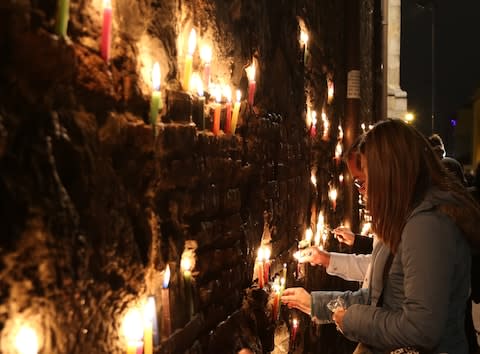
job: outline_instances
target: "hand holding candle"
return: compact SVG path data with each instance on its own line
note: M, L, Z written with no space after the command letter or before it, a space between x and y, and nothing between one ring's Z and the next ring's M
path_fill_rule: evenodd
M111 41L112 31L112 13L111 0L104 0L103 5L103 23L101 37L101 41L100 48L101 56L104 60L108 62L110 58Z

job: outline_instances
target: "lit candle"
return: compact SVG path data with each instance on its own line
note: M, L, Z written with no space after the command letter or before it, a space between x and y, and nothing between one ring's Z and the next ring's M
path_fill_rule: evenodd
M232 124L232 105L231 107L232 92L230 86L229 87L228 85L224 87L224 95L226 98L226 107L225 105L226 110L225 131L226 134L230 134L232 130L231 128Z
M252 64L245 69L249 83L248 90L248 103L253 106L254 102L254 98L256 87L256 83L255 78L256 70L255 59L252 59Z
M207 88L207 90L210 84L210 77L212 54L212 49L211 47L207 45L203 45L200 50L200 57L203 63L204 67L204 83Z
M312 123L311 124L311 129L310 134L311 132L311 137L315 137L316 135L317 116L317 115L316 111L312 111L311 114Z
M329 121L325 111L322 110L321 117L322 115L323 129L323 134L322 139L324 140L328 140L329 134Z
M336 208L337 192L336 188L330 188L329 192L328 193L329 198L332 203L332 207L335 212Z
M164 272L163 282L163 286L161 291L162 307L162 335L168 338L171 333L170 302L169 295L169 291L170 269L168 264Z
M283 265L283 276L282 276L286 281L287 275L287 265L285 262Z
M305 240L307 244L306 248L311 246L312 236L313 238L313 233L311 228L307 228L305 232Z
M366 131L366 127L365 123L361 123L361 128L363 133L367 132Z
M221 106L221 91L219 86L214 87L214 94L216 102L215 108L214 109L214 113L213 128L212 130L214 135L218 135L220 130L220 126Z
M340 183L342 184L344 180L344 175L342 174L340 174L338 178Z
M111 0L103 0L103 23L101 37L101 43L100 48L101 56L104 60L108 62L110 58L111 39L112 33L112 13Z
M156 62L153 67L152 74L152 84L153 88L150 106L150 122L153 127L154 133L156 137L157 134L157 119L158 113L163 107L161 96L160 87L160 68L158 62Z
M192 288L191 279L192 261L189 256L182 256L181 263L181 268L183 271L184 280L185 286L185 298L188 309L188 318L191 319L193 315L194 310L193 307Z
M241 92L242 91L238 90L236 92L236 101L234 105L233 113L232 117L231 130L232 134L235 134L239 114L241 97Z
M292 347L294 346L296 338L296 336L298 328L298 321L295 317L292 321L291 339Z
M300 255L300 251L298 251L293 254L293 256L297 262L297 272L296 276L298 280L299 279L303 277L305 272L305 269L304 264L299 262ZM306 248L304 247L300 247L300 246L301 241L299 244L299 248Z
M149 296L145 305L143 313L144 317L144 354L153 354L154 339L154 335L158 336L158 330L156 316L156 309L155 300L153 296Z
M303 47L303 63L306 64L308 56L308 43L309 37L308 33L302 30L301 29L300 36L300 42Z
M317 180L315 175L312 171L311 176L311 182L316 188L317 184Z
M338 141L335 148L335 160L337 165L339 164L342 154L343 151L342 144L340 141Z
M268 284L269 283L269 279L270 263L271 249L268 247L264 247L264 284Z
M124 335L127 341L127 354L137 354L137 352L143 348L142 335L143 337L143 323L142 316L139 309L135 308L131 308L127 313L124 318L123 323L123 329Z
M189 36L188 45L188 52L185 58L184 68L183 87L185 91L189 91L190 90L189 83L190 85L190 80L192 73L192 69L193 53L195 52L196 42L196 33L195 29L192 28L192 29Z
M280 300L280 286L279 279L280 278L276 277L272 285L273 293L274 299L273 297L272 316L273 320L276 321L277 319L277 314L280 312L278 311Z
M332 103L334 96L334 84L332 80L328 79L327 82L327 103L330 104Z
M263 267L264 263L264 251L262 247L261 246L258 250L257 257L257 274L259 287L262 289L264 285L264 271Z
M28 325L22 325L16 335L14 344L16 349L17 353L22 354L37 354L39 347L38 339L36 331Z
M338 140L342 140L344 135L342 126L341 125L340 123L338 126Z
M58 0L57 3L57 10L56 19L55 30L58 36L65 37L67 36L67 30L69 18L69 6L70 0Z

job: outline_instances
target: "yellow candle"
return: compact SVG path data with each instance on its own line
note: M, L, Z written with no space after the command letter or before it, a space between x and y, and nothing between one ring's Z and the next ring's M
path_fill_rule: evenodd
M57 34L62 37L66 37L67 35L67 30L69 18L69 5L70 1L68 0L58 0L57 5L57 13L56 18L55 29Z
M190 90L189 83L190 85L190 80L192 73L192 69L193 53L195 52L196 42L196 33L195 29L192 28L192 29L189 36L188 47L188 52L185 58L184 69L183 87L185 91L189 91Z
M138 349L143 347L143 343L141 339L143 335L143 322L142 315L138 308L131 308L126 314L123 321L123 332L127 342L127 346L126 350L127 354L136 354Z
M154 343L153 339L155 330L155 335L158 335L158 331L156 317L156 311L155 300L153 296L149 296L143 310L144 320L144 354L153 354L153 347Z
M242 91L238 90L236 92L236 103L235 101L233 112L231 126L231 130L232 134L235 134L236 127L238 119L240 107L241 96L241 92Z

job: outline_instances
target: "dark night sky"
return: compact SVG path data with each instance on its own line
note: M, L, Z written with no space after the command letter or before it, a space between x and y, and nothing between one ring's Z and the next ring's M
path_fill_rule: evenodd
M454 118L458 109L469 103L476 87L480 87L480 0L437 0L435 34L435 129L445 140L447 147L452 143L452 129L450 125L450 119ZM431 132L431 96L432 92L431 57L432 50L431 41L431 10L427 7L420 7L416 3L430 1L402 0L402 7L401 74L401 87L408 93L408 109L416 112L416 119L415 126L428 136Z

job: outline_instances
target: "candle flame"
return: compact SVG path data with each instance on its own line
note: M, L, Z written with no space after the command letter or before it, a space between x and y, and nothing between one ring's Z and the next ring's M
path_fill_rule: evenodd
M229 85L225 85L223 89L224 93L223 93L227 100L227 102L231 102L232 96L232 91L230 86Z
M327 92L328 102L331 102L334 96L334 85L333 81L329 79L327 82Z
M199 96L203 96L203 84L199 74L196 72L194 72L191 77L190 79L189 86L189 91L194 91L196 90Z
M252 64L246 68L245 69L249 82L255 81L255 77L256 69L255 59L252 59Z
M317 122L317 115L316 111L312 111L311 113L312 121L312 125L315 126L316 126Z
M317 181L316 177L312 172L311 177L311 183L315 186L317 185Z
M126 314L124 318L122 327L124 336L130 341L138 341L142 339L143 335L143 322L141 313L138 308L131 308Z
M318 227L315 234L315 237L314 242L317 247L320 243L321 236L320 234L320 230Z
M217 85L213 87L213 96L214 96L217 103L220 103L221 101L221 95L222 95L221 91L221 87Z
M328 193L329 198L332 202L336 201L337 197L338 194L336 189L335 188L331 188Z
M241 100L242 95L241 90L236 90L236 101L238 102L242 101Z
M292 321L292 324L293 328L297 328L298 326L298 321L295 317Z
M200 57L202 61L206 64L210 64L212 59L212 48L208 45L203 45L200 50Z
M164 289L168 288L169 284L170 277L171 273L170 272L170 268L168 264L167 264L166 268L164 272L163 281L163 287Z
M366 127L365 123L362 123L361 126L361 128L364 134L366 131Z
M343 150L341 142L338 142L335 149L335 158L338 159L341 157Z
M196 32L194 28L192 28L192 29L189 36L188 45L188 54L193 55L194 52L196 47Z
M187 271L187 272L191 270L192 266L192 262L190 258L188 257L182 257L181 262L181 268L183 271Z
M339 123L338 130L339 131L338 138L339 140L343 139L343 137L344 135L342 126Z
M301 41L302 45L307 46L308 40L309 40L309 36L308 33L303 30L301 30L300 35L300 43Z
M262 260L263 262L264 256L264 251L263 247L261 247L258 249L257 256L257 261L261 262Z
M344 175L342 174L340 174L338 178L340 183L343 183L344 179Z
M305 232L305 239L307 242L311 242L313 236L313 232L312 232L311 228L307 228Z
M329 127L329 121L327 116L325 112L325 111L322 110L322 115L321 113L322 119L322 120L324 128L323 135L325 139L328 135Z
M39 345L38 343L38 339L36 331L28 325L22 325L19 330L15 337L15 348L19 354L37 354Z
M111 9L112 5L111 4L111 0L103 0L103 8L106 9Z
M154 296L149 296L143 308L143 312L144 324L151 324L153 321L156 315L156 309L155 300Z
M160 75L160 67L158 62L155 62L153 66L152 73L152 82L153 90L157 91L160 90L160 80L161 82Z
M264 247L264 259L265 261L269 261L271 254L271 249L268 247Z

